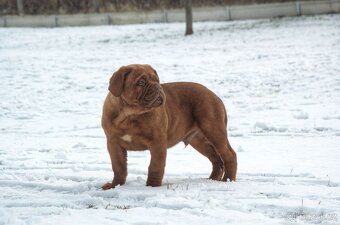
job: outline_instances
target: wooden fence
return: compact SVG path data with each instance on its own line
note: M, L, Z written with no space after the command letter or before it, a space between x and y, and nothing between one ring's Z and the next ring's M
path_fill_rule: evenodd
M18 16L10 16L8 15L0 17L0 27L52 27L75 26L107 25L118 24L162 23L181 22L185 21L185 14L184 9L174 9L170 10L159 10L113 13L104 13L65 15L44 15L30 16L26 15ZM314 15L319 14L340 13L340 0L321 0L317 1L302 1L278 3L260 4L233 6L226 6L193 8L193 21L220 21L237 20L252 19L269 18L289 16Z

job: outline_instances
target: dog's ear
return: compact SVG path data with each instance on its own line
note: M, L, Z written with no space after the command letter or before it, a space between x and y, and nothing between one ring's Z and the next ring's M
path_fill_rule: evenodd
M124 66L114 73L110 79L110 82L108 90L115 96L118 97L122 94L124 88L124 84L126 77L131 70L127 67Z

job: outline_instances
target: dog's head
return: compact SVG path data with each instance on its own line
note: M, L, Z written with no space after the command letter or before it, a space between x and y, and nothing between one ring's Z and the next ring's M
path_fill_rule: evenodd
M159 107L164 103L165 99L165 95L160 84L158 75L156 71L149 65L132 64L122 67L112 75L109 86L109 90L114 96L119 97L127 104L133 106L139 106L145 108Z

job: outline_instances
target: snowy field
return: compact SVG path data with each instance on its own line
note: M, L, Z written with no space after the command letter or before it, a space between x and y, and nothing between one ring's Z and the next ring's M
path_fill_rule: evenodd
M184 38L184 24L161 24L44 29L0 29L0 225L25 224L39 225L54 224L139 224L340 224L340 15L247 21L194 23L195 35ZM225 183L206 180L212 167L207 159L191 148L180 144L169 150L163 186L157 188L145 187L150 152L128 152L128 177L126 185L106 191L100 189L101 185L112 179L111 165L106 147L104 134L100 126L101 110L110 75L122 65L131 63L149 63L157 70L162 82L191 81L202 83L214 91L223 99L229 114L229 131L231 144L237 152L239 165L238 182Z

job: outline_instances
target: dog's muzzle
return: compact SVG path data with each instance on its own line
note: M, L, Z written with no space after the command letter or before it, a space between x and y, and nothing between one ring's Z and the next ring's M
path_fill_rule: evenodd
M151 85L147 85L144 92L143 92L141 100L141 105L145 107L157 107L162 105L164 100L164 94L162 90L162 87L158 84L149 84Z

